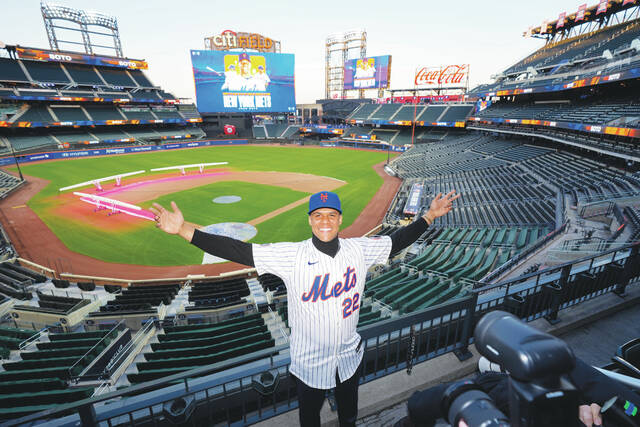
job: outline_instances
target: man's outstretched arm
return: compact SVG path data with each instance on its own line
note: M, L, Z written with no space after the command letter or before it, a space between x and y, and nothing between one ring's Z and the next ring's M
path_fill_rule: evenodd
M167 210L155 202L150 210L155 214L156 226L162 230L170 234L177 234L195 246L212 255L238 263L251 266L255 266L253 256L252 245L233 238L206 233L196 229L192 224L185 223L182 213L175 203L172 200L171 205L173 212Z
M432 201L430 207L426 214L412 223L399 229L391 235L392 243L391 256L412 244L423 234L436 218L447 214L452 208L452 204L461 194L455 194L455 189L444 196L440 192Z

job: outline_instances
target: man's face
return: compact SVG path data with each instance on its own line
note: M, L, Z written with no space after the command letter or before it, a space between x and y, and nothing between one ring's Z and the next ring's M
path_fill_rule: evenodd
M244 60L240 62L241 72L242 76L246 76L250 75L251 63L250 61Z
M319 239L324 242L328 242L334 239L338 234L339 228L342 222L342 215L337 210L329 208L321 208L312 212L309 216L309 223L312 229L313 234Z

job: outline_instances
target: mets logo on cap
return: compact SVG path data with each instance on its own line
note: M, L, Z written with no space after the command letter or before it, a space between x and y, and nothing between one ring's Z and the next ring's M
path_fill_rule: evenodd
M309 202L309 209L308 213L311 214L315 210L321 208L329 208L334 209L341 213L341 203L338 195L332 192L327 191L323 191L314 194L310 197Z

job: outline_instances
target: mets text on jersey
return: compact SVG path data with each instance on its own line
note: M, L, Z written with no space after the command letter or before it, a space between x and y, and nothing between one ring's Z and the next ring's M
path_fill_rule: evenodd
M323 302L333 297L336 298L343 293L347 292L356 286L357 280L354 268L348 266L343 276L345 281L336 281L332 288L328 286L331 274L327 273L323 276L319 275L315 276L313 283L310 290L302 295L302 302L316 302L320 298Z

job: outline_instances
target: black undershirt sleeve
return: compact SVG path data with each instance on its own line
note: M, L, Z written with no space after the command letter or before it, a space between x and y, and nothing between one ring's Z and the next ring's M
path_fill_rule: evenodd
M426 221L422 216L418 220L406 226L399 229L392 234L391 233L392 246L390 256L395 254L404 249L413 243L428 229L428 225Z
M191 240L191 244L212 255L245 265L255 267L252 248L252 244L228 237L206 233L196 229Z

